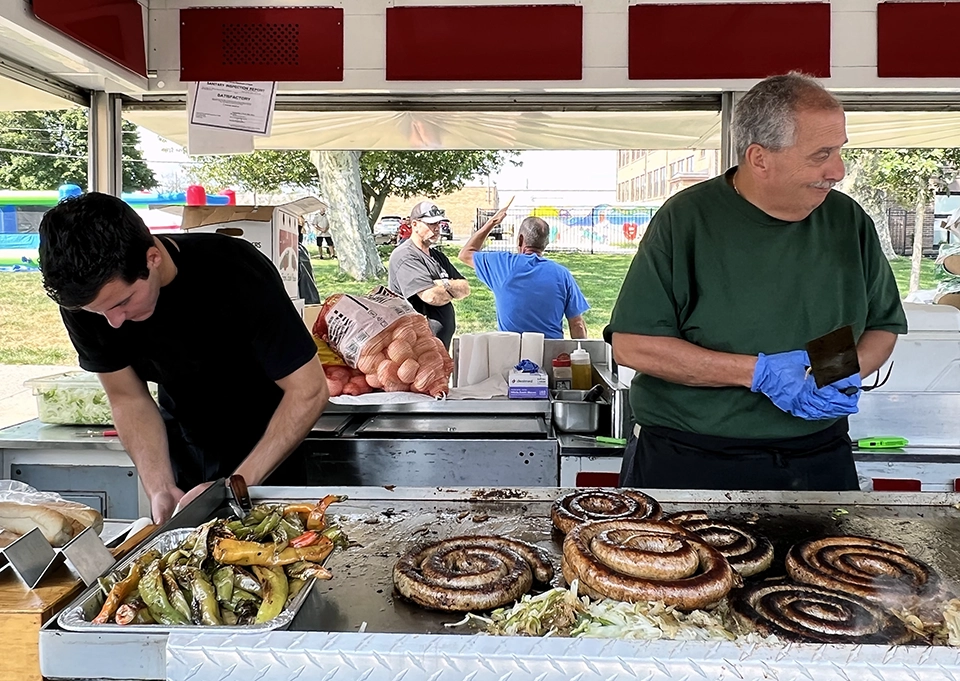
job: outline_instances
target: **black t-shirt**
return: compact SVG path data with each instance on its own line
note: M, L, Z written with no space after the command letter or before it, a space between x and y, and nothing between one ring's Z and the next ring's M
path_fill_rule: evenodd
M448 350L456 329L455 311L452 302L438 306L428 304L421 299L418 294L434 286L434 280L451 279L465 279L439 248L433 247L429 249L429 255L408 240L395 249L389 261L389 288L405 297L415 310L435 322L440 327L434 332Z
M91 372L108 373L131 366L142 380L157 382L161 387L161 404L179 423L188 442L201 450L208 466L215 462L216 475L228 475L250 452L262 436L283 395L275 381L288 376L316 356L316 345L287 295L275 266L249 243L239 238L213 234L165 236L161 240L178 268L174 281L161 289L153 316L141 322L124 322L118 330L111 327L104 316L88 312L61 310L64 323L78 353L81 367ZM177 452L171 445L171 455L177 469Z

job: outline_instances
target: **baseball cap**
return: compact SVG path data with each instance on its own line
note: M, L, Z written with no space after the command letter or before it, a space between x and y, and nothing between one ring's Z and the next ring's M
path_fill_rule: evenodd
M445 218L444 211L438 207L435 203L428 201L421 201L414 206L411 210L410 219L432 224L438 223Z

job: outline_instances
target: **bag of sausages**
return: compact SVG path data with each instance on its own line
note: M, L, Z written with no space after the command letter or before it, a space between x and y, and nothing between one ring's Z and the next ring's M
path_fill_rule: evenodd
M440 341L431 332L426 318L415 311L406 300L383 286L379 286L366 295L335 294L326 299L314 326L313 335L326 341L344 360L349 367L359 370L371 388L392 392L412 391L437 397L447 392L453 368L453 361Z

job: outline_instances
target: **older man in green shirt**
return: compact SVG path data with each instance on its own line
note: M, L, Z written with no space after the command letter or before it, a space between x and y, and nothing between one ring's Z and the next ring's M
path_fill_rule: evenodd
M733 123L739 164L722 175L683 191L665 203L652 220L626 278L605 334L619 363L637 370L629 395L639 431L625 453L620 482L623 486L670 488L836 490L859 488L845 416L856 412L860 375L818 390L807 370L806 342L845 325L853 325L862 377L873 373L891 356L898 334L906 333L906 322L894 276L881 250L872 220L852 198L832 189L845 175L840 149L847 142L843 107L819 83L798 73L766 79L749 91L738 104Z

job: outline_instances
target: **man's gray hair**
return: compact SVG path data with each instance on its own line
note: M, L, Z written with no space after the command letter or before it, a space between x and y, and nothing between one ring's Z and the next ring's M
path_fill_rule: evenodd
M732 129L738 163L743 162L748 147L755 143L774 152L794 144L796 140L796 112L803 110L830 110L842 108L842 104L815 79L803 73L792 72L787 74L767 78L750 89L737 103L732 124Z
M542 219L537 217L527 217L522 222L519 228L518 234L523 237L524 246L533 250L543 252L549 243L550 228L548 223Z

